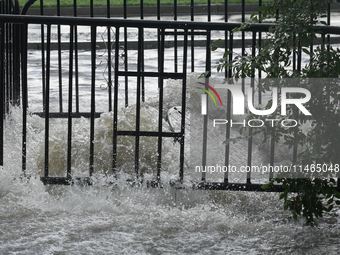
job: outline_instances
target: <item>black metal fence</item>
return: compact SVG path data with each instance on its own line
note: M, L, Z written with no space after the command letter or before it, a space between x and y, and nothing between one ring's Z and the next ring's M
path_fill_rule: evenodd
M41 89L41 111L32 112L45 119L44 136L45 151L44 158L44 173L41 179L45 184L69 184L78 180L90 183L94 168L95 146L94 148L95 120L102 112L97 109L96 102L98 82L96 76L98 72L96 59L99 48L105 48L107 56L105 65L107 94L106 111L113 112L112 160L111 167L113 176L117 172L118 137L134 137L134 168L136 180L141 180L140 165L140 142L143 137L154 137L157 141L157 168L154 180L156 186L161 182L162 160L162 143L165 138L176 138L180 142L178 183L184 182L184 156L186 125L186 83L188 72L205 72L207 84L212 72L212 55L210 47L215 31L220 32L216 35L225 41L225 50L233 51L239 46L242 55L249 46L255 55L255 46L262 44L262 33L268 32L269 24L255 24L240 32L238 37L231 31L246 20L248 13L257 10L262 3L246 5L244 0L239 4L212 5L210 0L206 5L195 5L192 0L190 7L179 6L175 0L173 7L162 6L158 0L154 7L145 7L142 0L139 7L129 7L125 0L123 7L108 7L94 8L92 0L89 8L78 8L76 0L72 8L61 8L59 0L55 8L44 8L42 0L38 9L29 8L36 1L28 1L20 12L17 2L1 1L0 29L1 57L2 104L0 110L4 114L0 121L0 165L3 165L4 124L4 116L8 113L9 105L22 105L22 171L26 172L27 150L27 116L29 109L29 96L28 49L37 49L41 53L39 58ZM51 119L62 118L67 120L66 176L51 176L49 172L49 146ZM74 119L84 117L90 119L89 140L88 177L78 178L72 173L72 140ZM182 114L179 132L164 132L162 120L164 116L164 82L167 78L181 80L181 98ZM143 131L140 125L142 103L147 96L146 83L152 78L158 85L158 125L156 131ZM125 107L131 104L129 100L130 78L136 81L136 106L134 130L119 130L118 104L123 100ZM87 64L89 76L88 84L90 89L88 96L91 110L83 111L80 105L79 63L83 49L89 49L90 55ZM261 190L261 184L253 184L248 173L246 183L230 183L226 177L222 183L209 183L203 175L202 182L198 187L208 189ZM155 69L150 71L146 66L146 51L150 48L156 48ZM331 38L331 34L340 34L340 27L323 27L323 38L327 38L329 44L337 41L337 37ZM196 52L198 46L203 47L205 53L204 66L197 66ZM164 53L168 47L173 51L172 69L168 71ZM57 77L58 85L51 101L51 77ZM327 24L331 25L331 10L335 10L338 5L328 4L328 13ZM31 41L30 30L39 31L40 41ZM85 42L80 39L84 26L89 32L89 37ZM248 163L252 161L252 140L248 142ZM131 64L128 60L132 50L136 51L136 60ZM63 50L68 51L68 61L66 66L63 60ZM119 79L124 85L124 97L119 92ZM225 71L225 77L232 77L232 68ZM134 29L135 42L130 41L129 34ZM294 58L296 62L295 67L301 66L301 58ZM226 139L230 138L230 126L227 126ZM146 39L147 30L151 30L152 38ZM272 145L271 158L272 165L275 152ZM97 12L107 18L95 18ZM280 186L274 186L271 191L280 190ZM68 38L63 38L63 33L67 29ZM225 148L227 156L230 149L228 144ZM97 32L103 28L100 40ZM124 19L112 19L115 15ZM219 22L213 21L218 14ZM52 49L56 50L56 55L52 55ZM229 54L230 62L234 54ZM67 93L67 101L62 95ZM226 156L226 166L230 161ZM172 14L166 18L161 15ZM151 19L146 17L155 13ZM50 107L55 101L57 106ZM75 17L61 16L68 14ZM230 110L231 99L228 102Z

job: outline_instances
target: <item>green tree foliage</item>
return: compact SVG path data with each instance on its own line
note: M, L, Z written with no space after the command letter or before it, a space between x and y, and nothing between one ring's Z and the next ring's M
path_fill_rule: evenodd
M312 114L312 119L308 119L302 114L293 109L288 109L293 119L297 120L299 125L294 128L270 127L253 132L251 134L264 133L265 141L274 136L276 142L282 140L290 147L300 146L300 152L296 164L308 165L315 164L324 164L335 171L334 164L339 163L340 153L340 143L339 84L337 79L340 75L340 49L335 49L325 43L325 37L321 38L320 27L328 25L323 20L326 16L326 7L329 1L325 0L274 0L260 7L261 15L251 15L251 21L232 31L237 32L248 27L253 23L274 23L267 35L267 43L256 51L256 55L236 55L230 63L229 56L230 52L226 52L219 61L217 69L221 70L227 67L232 67L234 78L254 77L254 70L259 70L266 74L266 78L278 78L283 81L275 85L279 87L288 86L284 78L298 78L302 81L300 85L308 89L312 95L312 99L305 105ZM316 218L322 217L325 211L330 212L335 204L339 204L340 194L337 190L335 180L326 176L322 178L276 178L262 188L266 188L273 183L282 183L284 190L280 197L284 202L284 209L291 211L294 219L301 215L306 219L306 225L316 226ZM304 54L310 58L309 62L300 68L293 69L292 57L293 53L297 56ZM324 83L308 82L308 78L335 78ZM300 126L308 122L312 128L307 132L302 132ZM279 112L275 112L266 119L283 119ZM309 46L318 39L322 41L319 46L313 48ZM257 90L267 90L271 84L264 83ZM270 109L272 101L269 101L265 108ZM212 47L214 51L220 42L216 42Z

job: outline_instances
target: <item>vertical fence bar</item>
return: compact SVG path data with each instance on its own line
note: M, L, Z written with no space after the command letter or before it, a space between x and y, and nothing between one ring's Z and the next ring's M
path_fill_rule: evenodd
M225 23L228 23L228 0L225 0L224 5L225 5L224 14L225 17L224 20ZM225 30L225 36L224 34L225 40L224 48L225 52L228 50L228 32L229 31ZM227 69L225 69L225 78L229 77L228 76Z
M311 35L310 50L310 57L309 61L312 62L313 60L313 43L314 39ZM313 24L313 16L311 13L310 17L310 23ZM311 12L312 14L313 12L313 5L311 5Z
M196 31L192 29L191 32L191 42L190 40L191 44L191 72L194 72L195 68L195 59L194 55L195 53L194 44L195 46L194 39L194 31ZM190 6L191 10L191 21L194 21L194 0L191 0Z
M211 51L210 47L211 43L211 31L207 31L207 42L206 48L208 59L207 58L208 66L206 69L207 72L209 68L209 78L211 75ZM211 0L208 0L207 4L208 18L208 22L211 22Z
M27 111L28 105L27 84L27 34L28 28L27 24L22 24L21 27L21 66L22 94L22 119L23 117L22 124L22 169L24 174L25 174L26 168L26 160L27 146L26 142L27 128Z
M108 60L108 64L107 62L108 68L108 85L107 83L108 89L108 96L109 106L108 110L111 111L112 111L112 62L111 55L112 51L111 38L111 27L108 26L107 29L107 36L108 44L107 42ZM110 18L110 0L107 0L107 18Z
M95 78L96 72L96 26L91 26L91 106L90 127L90 160L89 171L89 175L92 176L94 168L94 135L95 115L95 88L96 76Z
M79 112L79 72L78 53L78 36L77 38L78 32L78 27L76 26L74 26L74 62L75 82L75 107L76 112ZM74 14L73 12L74 17L77 17L77 0L74 0L74 4L73 8ZM93 1L91 0L90 5L91 3L91 17L93 17Z
M203 170L206 166L207 156L207 146L208 140L207 142L208 132L208 104L206 104L207 106L207 114L203 116L203 137L202 158L202 164ZM206 57L205 78L205 83L209 85L209 79L211 75L211 53L210 49L211 39L211 31L207 31L206 53ZM206 173L202 171L201 181L206 181ZM208 11L208 21L210 16Z
M162 131L163 115L162 117L163 111L163 89L164 81L163 77L164 71L164 39L165 41L164 29L162 29L160 34L159 32L158 35L161 38L158 38L158 42L160 42L160 46L158 49L158 72L160 75L158 78L159 101L158 123L158 146L157 171L157 182L160 182L161 163L162 159Z
M12 73L13 59L13 42L12 44L13 39L13 35L12 31L13 25L12 23L7 23L7 42L8 40L7 49L7 69L8 85L7 83L8 89L8 96L10 105L13 105L13 82L12 77L13 77ZM11 13L11 3L9 0L7 3L7 13Z
M241 7L242 8L241 13L242 11L241 18L243 24L245 21L245 0L242 0ZM245 52L245 32L246 31L242 30L242 56L244 56Z
M45 159L44 172L44 176L47 177L49 176L49 131L50 109L50 59L51 31L51 25L47 25L47 33L46 54L46 82L45 80L46 88L45 103L46 105L44 106L45 112L45 142L44 140L45 146Z
M165 34L164 36L165 31L160 29L157 29L157 40L158 58L158 71L159 73L162 72L164 73L164 48ZM157 20L160 20L161 18L160 5L160 0L157 0ZM158 87L163 86L164 81L163 80L162 78L162 82L160 76L158 79ZM159 168L157 164L157 177L159 173L160 175L160 170L158 174L158 169L160 169L160 167ZM160 112L162 112L162 108L159 108ZM161 85L160 82L162 83Z
M13 106L16 104L15 99L15 86L14 79L15 81L14 70L15 63L14 56L15 46L13 42L14 42L15 37L14 36L14 28L15 24L10 24L10 55L9 72L11 88L10 87L11 101L11 105Z
M139 178L139 154L140 134L140 116L141 96L141 88L142 68L142 55L143 45L142 47L143 41L143 30L140 28L138 28L138 44L137 75L137 86L136 107L136 127L135 148L135 168L136 180L140 179Z
M124 27L124 57L125 59L124 64L125 72L129 71L128 70L128 59L127 40L127 27ZM125 107L128 107L128 76L125 76ZM124 0L124 4L123 8L124 14L124 19L127 19L127 5L126 1L128 0ZM116 51L116 56L118 56L119 52L120 51ZM118 46L117 42L115 45L116 49ZM115 59L118 61L118 58ZM116 67L115 70L117 71Z
M206 164L207 158L207 138L208 128L207 130L208 122L208 103L206 103L206 115L203 116L203 133L202 140L203 138L202 156L202 168L205 169L207 162ZM202 181L206 181L206 172L204 172L202 171L201 179Z
M233 56L233 33L234 32L230 31L229 38L229 50L230 52L228 62L229 64L232 64ZM233 66L229 65L228 69L228 73L227 77L230 78L232 78L232 67Z
M5 47L5 42L4 31L5 27L3 22L0 25L0 83L0 90L1 88L0 95L0 113L1 117L0 118L0 166L3 166L4 160L3 162L4 144L4 127L5 109L4 104L6 99L5 94L5 80L4 69L5 53L4 55Z
M261 51L262 45L262 32L259 32L258 46L258 50ZM262 0L259 0L259 23L262 23L261 18L262 20L262 11L261 13L260 8L262 5ZM258 91L258 101L261 106L262 103L262 93L260 89ZM258 70L258 79L261 80L262 76L262 74L260 70Z
M243 29L241 33L242 34L241 41L241 51L242 56L245 56L246 55L245 50L245 32ZM241 14L242 23L246 22L245 21L245 0L242 0L242 16ZM245 84L245 80L243 77L242 79L242 92L244 93Z
M10 104L11 100L11 88L10 83L11 85L10 76L10 72L9 68L10 60L10 24L6 23L5 26L5 30L6 36L5 34L6 46L6 55L5 60L6 58L5 73L6 76L5 81L5 91L7 100L6 101L6 113L10 112L9 111ZM8 4L6 1L6 6L8 9Z
M3 89L5 101L4 102L4 112L7 113L8 113L8 106L9 100L7 92L8 90L8 85L7 66L4 62L4 64L2 71L4 72L3 75L4 75L3 82L4 89ZM5 23L1 23L4 25L3 32L4 43L3 46L4 52L4 56L3 61L6 61L4 60L8 59L8 53L7 49L6 51L4 50L8 48L7 47L8 29L8 25ZM1 1L2 6L1 10L4 15L7 11L7 5L8 5L7 1Z
M90 17L94 17L94 4L93 0L90 0Z
M108 52L108 64L107 62L108 68L108 85L107 83L108 89L108 96L109 106L108 111L112 111L112 84L113 86L112 77L112 57L111 32L111 27L107 27L108 34L107 32L108 40L107 48ZM119 47L118 45L117 47Z
M270 163L271 169L269 173L269 181L273 179L273 168L274 164L275 148L275 139L276 133L274 128L273 128L271 136L270 147ZM297 66L297 71L300 72L301 70L302 54L300 40L298 40L297 45L298 49ZM279 7L277 7L276 14L276 22L279 18L280 12L279 10Z
M253 129L249 128L248 148L247 165L247 166L251 167L252 163L252 149L253 141L252 134L252 130ZM256 42L256 32L253 32L252 35L252 57L255 57L256 51L255 52ZM254 92L254 87L255 71L254 67L252 67L251 74L251 86L253 89ZM251 184L251 171L250 171L248 172L247 173L247 181L246 179L247 184ZM254 95L252 95L253 100L252 100L254 103Z
M211 22L211 0L208 0L207 3L207 8L208 14L207 12L208 16L208 22Z
M161 69L164 73L164 66L163 67L163 69L161 68L164 64L162 63L161 62L163 58L163 56L161 57L160 58L161 54L164 54L164 39L165 41L164 33L165 33L164 29L157 28L157 40L158 58L158 72L161 72ZM157 20L160 20L161 16L160 11L160 0L157 0ZM160 82L160 80L157 81ZM162 51L163 53L160 52Z
M186 91L187 87L186 83L187 71L187 60L188 40L188 31L186 28L184 31L183 57L183 68L182 89L182 108L181 125L181 129L180 150L180 171L179 178L181 183L183 183L184 173L184 161L185 135L185 128L186 108Z
M293 152L292 163L295 164L297 163L298 147L298 143L294 143L293 148ZM296 116L299 114L299 111L296 109L293 110L293 115ZM298 135L299 131L295 129L294 130L294 136L297 137L298 137L299 133Z
M271 135L270 146L270 166L273 167L274 165L274 161L275 143L275 130L274 127ZM301 50L300 41L298 41L298 57L297 62L298 60L297 67L297 68L300 73L301 67ZM279 7L277 7L276 12L276 20L277 22L280 14L279 9ZM273 177L273 174L272 167L269 174L269 179L270 181Z
M141 45L141 72L144 72L144 28L140 28L138 29L142 31L141 37L142 35L142 41L140 47ZM142 76L141 85L142 86L141 91L142 95L141 96L142 102L145 102L145 78L146 77ZM140 9L141 7L140 13L140 17L142 21L144 18L144 1L142 0L140 0Z
M113 174L116 175L116 171L117 151L117 141L118 121L118 81L119 61L119 56L118 58L119 52L119 27L115 27L115 62L114 83L114 96L113 105L114 103L113 110L113 137L112 144L113 148L112 167ZM125 0L124 3L126 3Z
M5 68L5 91L6 97L7 99L5 103L6 110L5 111L7 114L9 111L9 107L11 99L10 90L9 68L9 67L7 63L4 68ZM7 62L10 60L10 40L9 29L9 25L10 24L6 23L4 33L5 31L5 35L6 47L5 45L6 51L5 58ZM8 4L6 1L6 8Z
M58 47L58 70L59 88L59 112L63 112L63 90L62 85L63 87L62 74L62 60L61 41L61 26L59 25L57 25L57 37L58 43L57 41ZM57 0L57 16L60 16L60 0Z
M106 9L107 14L107 18L110 18L111 14L110 4L110 0L107 0Z
M7 65L8 87L8 96L10 105L13 105L13 74L12 76L13 69L12 71L13 63L13 45L12 40L13 42L13 36L12 32L13 24L11 23L7 23L8 28L7 32L8 36L8 42L7 46L8 50L7 55L8 55L7 60ZM10 8L10 3L8 7Z
M20 41L20 36L19 32L20 25L18 24L13 24L13 32L12 37L13 41L12 45L13 49L13 53L12 60L13 58L12 64L13 62L12 70L13 70L12 74L13 76L12 80L13 84L13 104L18 106L19 104L20 106L20 48L18 43L14 43Z
M231 123L231 94L230 90L228 90L227 99L227 116L226 116L228 123L227 121L226 130L226 138L227 142L230 138L231 128L230 121ZM229 41L229 50L230 52L228 62L232 64L233 53L232 55L233 49L233 34L230 30ZM229 167L230 161L230 143L226 143L225 148L225 166ZM226 70L227 75L228 79L228 83L230 83L232 76L232 66L229 66L228 71ZM227 170L224 174L224 183L225 187L228 184L229 180L229 174Z
M227 95L227 116L226 116L228 123L227 121L226 130L226 140L227 142L230 138L231 124L230 126L231 114L231 92L232 91L228 90ZM225 166L228 167L229 167L230 161L230 143L226 143L225 148ZM229 174L227 170L224 174L224 184L225 186L228 184L229 180ZM230 77L229 80L227 81L230 81Z
M161 18L160 4L160 0L157 0L157 20L160 20Z
M294 72L296 69L297 64L296 61L297 61L296 58L296 36L294 33L293 38L293 55L292 57L293 65L294 66L292 67Z
M75 84L75 94L76 112L79 112L79 69L78 52L78 43L77 32L78 30L76 25L74 28L74 60Z
M2 31L1 31L3 39L2 43L1 47L2 46L1 50L3 50L3 56L0 61L4 61L1 71L3 75L3 78L1 86L4 86L2 91L5 100L1 102L1 103L5 104L3 105L4 109L4 113L8 114L9 95L7 94L8 90L8 71L7 67L8 55L8 24L6 23L1 23L2 27ZM8 9L8 1L1 1L1 10L0 8L1 13L6 14Z
M300 74L301 71L302 57L302 55L301 57L302 53L302 49L300 40L298 40L298 51L297 55L298 53L297 64L297 70Z
M322 32L321 37L321 45L324 46L326 41L326 37L324 32Z
M178 52L177 29L174 29L174 72L177 73L178 71ZM177 0L174 0L174 21L177 21Z
M144 0L140 0L140 18L143 19L144 17L144 10L143 6L144 4Z
M293 155L292 162L293 164L297 163L298 146L297 144L294 144L293 149ZM298 135L296 131L295 134L296 137Z
M327 4L327 25L329 25L330 27L331 23L331 4L329 1ZM327 48L329 52L330 49L330 34L328 34L327 37Z
M163 101L163 88L164 82L163 75L162 75L158 77L159 100L159 114L158 119L159 117L158 132L159 132L158 137L158 147L157 152L158 150L157 165L157 182L160 183L161 164L162 156L162 138L161 134L162 130L162 123L163 115L162 117ZM163 74L164 74L164 49L165 33L164 29L158 29L157 32L158 64L158 73ZM160 20L160 0L157 0L157 20Z
M275 148L275 130L273 127L272 136L271 134L270 149L270 164L271 168L269 174L269 182L272 178L273 180L273 170L274 164Z
M44 34L44 30L45 32L44 26L45 25L41 24L41 54L42 60L41 58L42 72L42 92L43 106L44 108L46 104L45 99L46 92L45 91L45 83L46 79L45 74L45 51ZM43 0L40 0L40 15L44 15L43 6ZM45 111L45 108L42 109Z
M68 125L67 146L67 178L70 179L71 177L71 172L72 152L72 112L73 84L73 38L74 28L72 24L70 27L70 33L69 54L69 74L68 103Z

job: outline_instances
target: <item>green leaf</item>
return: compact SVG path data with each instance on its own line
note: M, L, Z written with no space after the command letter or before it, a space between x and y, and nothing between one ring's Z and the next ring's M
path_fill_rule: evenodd
M302 51L307 54L310 55L310 51L305 48L302 48Z
M327 209L326 207L326 211L329 212L333 209L333 205L330 205Z
M225 58L231 54L232 54L232 51L225 51L224 55L223 53L223 58Z
M239 27L237 27L233 29L232 32L233 33L235 33L241 31L241 28Z
M259 7L259 11L262 12L266 11L268 7L266 5L262 5Z
M210 46L211 50L214 51L218 48L220 48L224 47L224 41L222 39L218 39L218 40L212 42Z
M197 78L205 78L209 73L209 71L207 71L206 72L199 74L201 75Z
M340 193L337 189L333 189L333 192L336 198L340 199Z
M327 203L328 205L333 203L333 198L332 198L328 200Z
M263 189L268 189L269 188L269 184L264 184L260 187Z
M293 215L293 219L296 220L297 220L297 214L295 212Z

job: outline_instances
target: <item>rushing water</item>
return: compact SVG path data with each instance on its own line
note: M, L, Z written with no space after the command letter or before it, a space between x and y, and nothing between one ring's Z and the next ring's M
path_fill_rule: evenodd
M96 120L95 148L101 148L96 155L96 167L104 170L96 172L94 185L90 187L72 186L44 186L39 178L43 163L44 141L44 120L34 115L28 117L28 171L31 175L30 180L20 179L21 169L20 163L21 153L21 118L20 109L13 109L11 116L6 119L5 140L5 164L0 170L0 254L338 254L340 233L339 210L335 210L318 221L319 227L313 228L304 226L304 220L292 221L288 220L289 212L283 211L283 206L276 193L237 192L229 191L202 191L187 189L171 189L167 183L178 175L178 145L170 139L165 141L163 145L164 164L168 170L162 172L162 180L165 184L162 189L150 189L143 187L129 187L124 180L132 175L129 157L131 146L128 140L120 142L125 157L121 162L122 170L116 185L106 184L109 177L104 173L110 157L110 147L112 124L112 117L110 113L106 113ZM89 133L88 119L81 119L74 122L73 167L78 175L86 174L87 168ZM50 154L52 171L64 171L65 165L66 126L62 120L51 121ZM39 109L41 84L36 52L30 52L30 109ZM146 179L151 177L156 162L152 143L156 140L144 140L145 149L142 158ZM150 131L158 121L151 117L157 115L154 101L149 97L141 115L142 127ZM175 81L169 81L165 101L165 108L179 104ZM134 124L131 115L134 111L133 103L129 108L121 111L120 125L126 129ZM98 88L97 109L107 109L103 104L107 94ZM84 66L80 66L80 84L88 80L89 75ZM81 98L81 106L88 106L88 93L85 87ZM257 149L257 161L266 156L266 152ZM204 66L204 52L197 52L197 58L202 57L201 66ZM153 62L153 56L150 51L148 64ZM149 95L157 94L157 90L151 89ZM189 174L185 175L187 181L194 177ZM87 52L83 52L84 58L89 56ZM169 129L164 122L164 130ZM188 79L196 79L195 75Z
M304 227L302 221L294 222L285 221L288 215L282 211L282 203L278 201L278 195L249 192L176 190L167 188L155 189L132 188L119 185L112 187L98 183L92 187L79 187L75 186L61 187L44 187L39 179L32 178L29 182L21 181L14 173L0 169L1 180L0 195L1 202L0 213L1 254L174 254L333 254L337 254L339 247L339 210L319 221L319 228Z
M318 228L306 227L301 219L296 222L287 220L290 213L284 211L276 193L182 190L171 189L167 184L161 189L150 189L143 187L130 187L125 185L125 179L131 174L127 165L121 173L118 183L114 186L106 184L107 176L100 174L95 175L95 184L91 187L67 186L44 186L39 179L39 164L43 146L43 136L44 120L34 115L28 118L28 129L30 146L28 164L31 177L29 181L20 179L20 142L21 118L19 109L13 109L12 115L6 121L6 134L5 159L7 163L0 171L0 240L1 254L226 254L336 254L340 246L339 209L320 219ZM164 163L168 165L168 170L162 172L162 180L166 184L178 174L177 145L171 141L163 145L167 156ZM55 133L51 132L51 139L54 143L52 162L60 167L65 149L62 139L66 132L56 122L51 126L56 128ZM103 149L110 143L103 139L110 129L105 120L112 120L108 112L97 121L97 145ZM85 151L88 131L81 123L74 126L78 139L75 152L85 153L84 158L88 158ZM81 156L75 164L79 174L87 168L82 163ZM149 118L148 113L154 114L154 109L151 104L148 111L142 118ZM144 164L152 164L152 159ZM100 152L103 159L105 153ZM128 119L124 125L129 125Z

